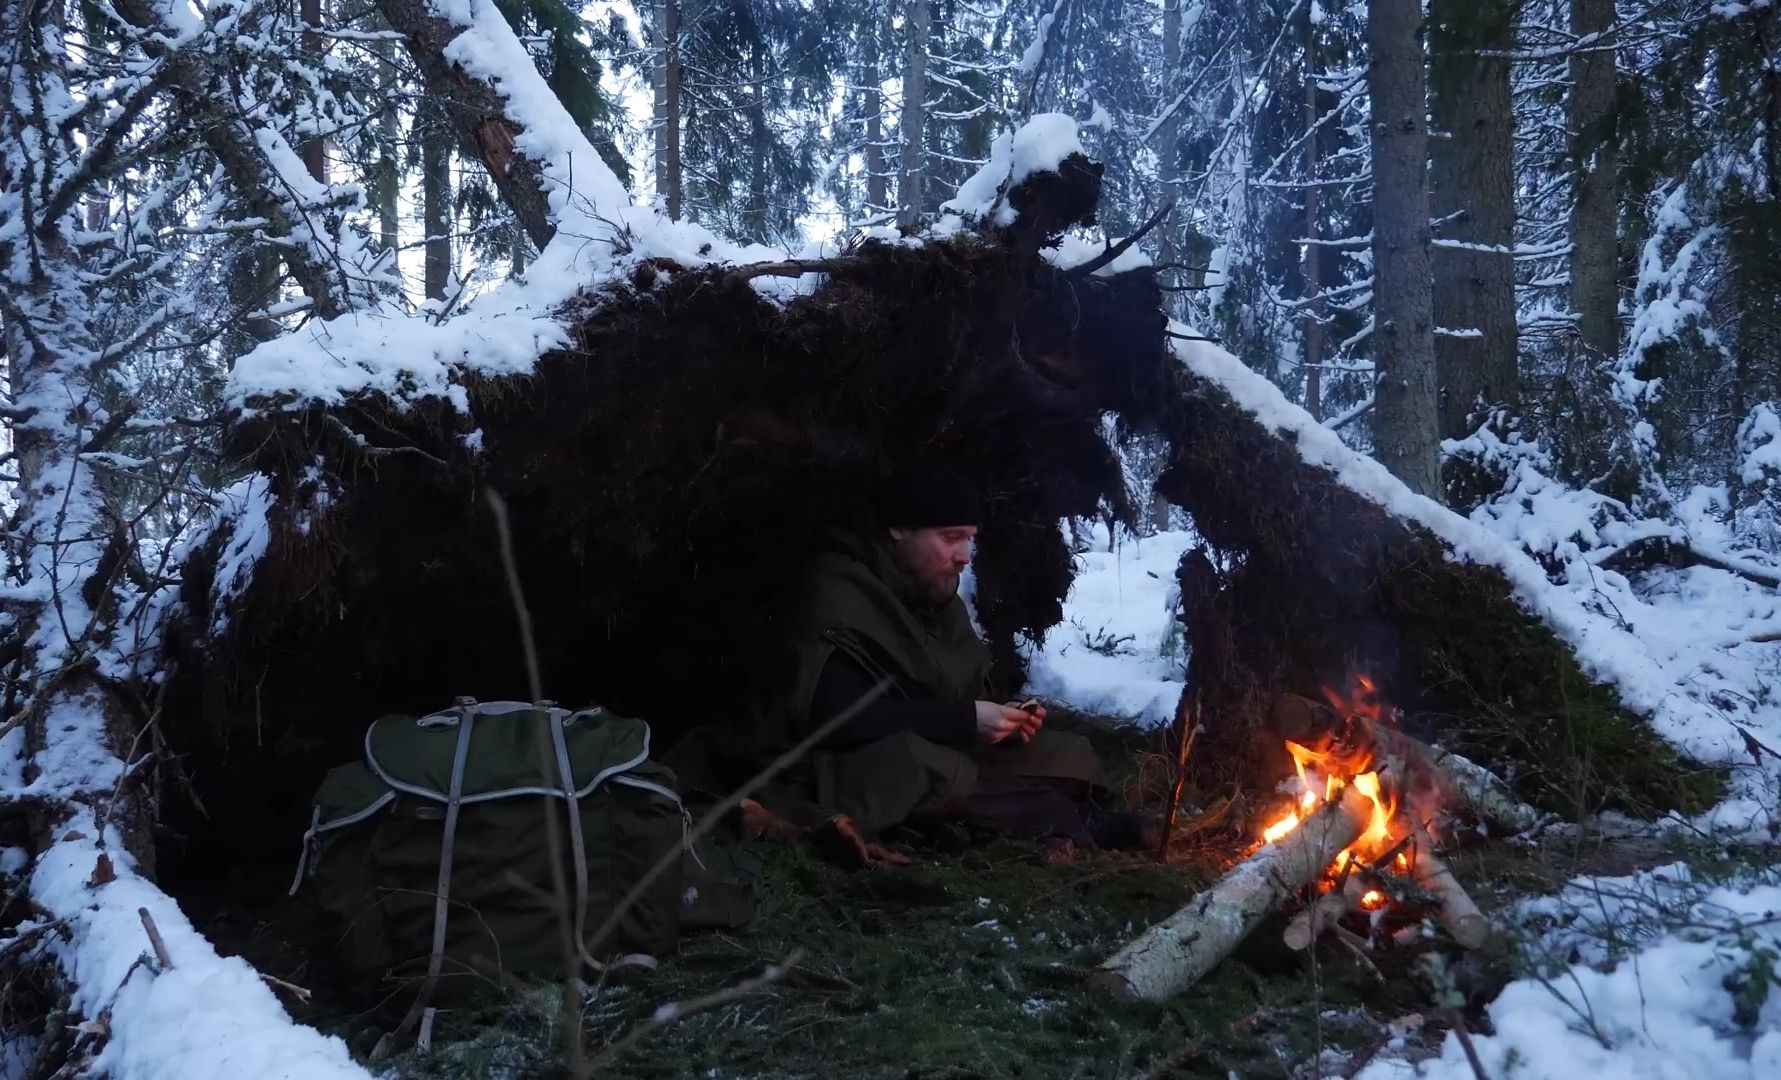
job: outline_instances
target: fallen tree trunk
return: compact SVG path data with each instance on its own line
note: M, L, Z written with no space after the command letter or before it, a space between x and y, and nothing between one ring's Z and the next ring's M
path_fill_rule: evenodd
M1371 804L1349 787L1341 798L1318 809L1286 837L1262 847L1176 913L1144 933L1105 962L1093 978L1094 986L1119 998L1162 1001L1183 992L1218 965L1278 906L1317 880L1341 852L1360 838L1371 816Z

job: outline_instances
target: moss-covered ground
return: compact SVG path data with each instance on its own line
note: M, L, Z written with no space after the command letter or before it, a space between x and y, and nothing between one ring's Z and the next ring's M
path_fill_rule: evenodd
M1369 964L1329 939L1310 954L1294 954L1281 943L1282 917L1264 924L1236 954L1186 995L1162 1005L1122 1004L1097 995L1084 976L1119 946L1178 907L1244 853L1246 827L1232 815L1213 814L1187 827L1167 866L1146 855L1095 854L1061 865L1044 865L1030 845L999 841L949 854L926 851L910 867L851 872L821 861L806 848L754 845L763 870L758 918L743 931L690 934L653 974L610 978L583 994L579 1040L589 1075L648 1077L1244 1077L1340 1075L1379 1048L1389 1024L1420 1016L1424 1040L1437 1042L1451 1015L1435 1006L1407 957L1382 949ZM430 1054L409 1049L374 1064L384 1075L423 1078L572 1076L561 1028L561 986L512 990L480 1012L442 1017ZM1449 858L1457 874L1487 912L1587 873L1621 874L1681 857L1703 866L1743 858L1736 849L1679 840L1606 840L1591 830L1571 830L1536 847L1499 842L1471 845ZM326 975L288 946L315 933L297 907L286 910L240 948L260 969L321 988ZM1456 970L1471 1023L1488 1026L1481 1006L1524 965L1519 942L1505 933L1487 951L1466 957ZM1135 804L1155 806L1168 768L1131 734L1101 730L1095 735ZM345 1037L359 1055L368 1055L382 1028L320 996L300 1016ZM795 957L777 980L652 1028L662 1007L724 993Z

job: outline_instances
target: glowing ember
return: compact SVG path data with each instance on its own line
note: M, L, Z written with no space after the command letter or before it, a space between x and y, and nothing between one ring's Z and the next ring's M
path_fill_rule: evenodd
M1370 911L1377 910L1385 906L1386 898L1384 893L1376 889L1369 889L1362 896L1360 902L1362 909Z
M1299 815L1295 812L1289 812L1286 816L1266 828L1263 833L1264 842L1272 843L1291 833L1300 823Z

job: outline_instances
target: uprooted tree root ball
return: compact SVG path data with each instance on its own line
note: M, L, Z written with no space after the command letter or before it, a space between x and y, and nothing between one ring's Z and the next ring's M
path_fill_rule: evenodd
M1354 494L1177 360L1152 270L1086 273L1057 268L1040 250L1067 225L1092 221L1099 169L1077 156L1014 191L1018 225L991 235L916 243L868 243L818 264L694 270L652 261L581 301L572 348L547 354L527 376L463 376L461 401L399 404L371 394L332 408L267 405L238 423L232 448L268 479L273 496L267 547L240 595L218 577L233 536L223 527L188 566L166 710L167 734L210 821L172 811L174 832L204 836L207 858L265 851L267 836L296 838L309 790L324 767L352 755L368 720L382 711L434 708L463 693L489 699L530 696L515 607L484 492L505 500L546 696L647 716L665 740L695 724L747 725L744 699L789 582L829 525L859 521L876 478L897 458L918 453L957 461L983 485L990 513L977 553L975 607L1000 665L1018 668L1018 638L1041 636L1060 619L1073 568L1059 519L1130 507L1104 418L1164 434L1172 446L1162 491L1191 514L1208 547L1183 563L1187 617L1206 730L1194 756L1202 780L1271 786L1283 773L1258 747L1268 693L1308 689L1352 658L1380 667L1405 706L1447 717L1464 743L1507 709L1522 738L1488 746L1541 763L1554 746L1608 736L1580 799L1616 794L1667 807L1682 764L1655 753L1659 741L1580 673L1566 647L1514 604L1499 572L1447 559L1439 542ZM809 272L823 275L789 302L770 300L756 284ZM1566 794L1539 768L1521 771L1528 794L1551 806Z

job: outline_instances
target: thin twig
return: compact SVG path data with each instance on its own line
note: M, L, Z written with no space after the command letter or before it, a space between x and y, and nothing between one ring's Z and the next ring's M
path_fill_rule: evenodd
M273 987L287 991L301 1003L307 1005L311 1003L312 997L312 991L264 972L256 972L262 981Z
M576 940L574 920L571 914L566 871L562 863L563 844L552 798L541 798L553 889L556 899L564 969L564 989L560 1016L566 1067L575 1080L590 1076L582 1043L580 962L579 955L585 944ZM520 581L506 502L492 487L484 491L497 531L503 567L520 629L520 637L533 703L543 702L542 676L535 646L533 624ZM544 738L536 742L541 774L549 775L550 767ZM546 712L544 723L554 722Z
M1490 1080L1481 1060L1462 1016L1458 1010L1450 1010L1449 1017L1454 1032L1458 1038L1473 1072L1477 1080Z
M845 710L815 729L710 809L688 834L686 844L690 846L706 835L731 811L841 727L884 694L890 683L889 678L881 680ZM679 866L682 855L679 847L665 853L650 870L637 881L588 940L588 948L595 948L613 931L628 912L669 868Z
M803 949L792 951L780 964L771 964L759 975L688 1001L670 1003L657 1008L649 1019L636 1027L601 1052L597 1063L604 1065L616 1060L648 1036L689 1016L721 1006L759 992L783 979L802 959Z
M139 917L146 932L158 963L162 971L172 970L173 964L161 934L153 918L146 907L138 907Z

